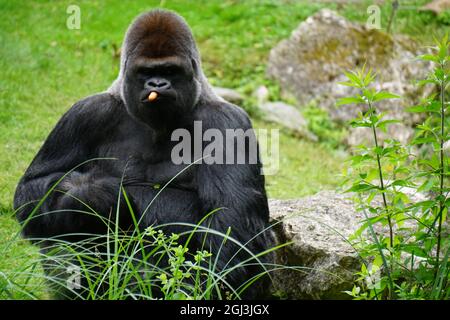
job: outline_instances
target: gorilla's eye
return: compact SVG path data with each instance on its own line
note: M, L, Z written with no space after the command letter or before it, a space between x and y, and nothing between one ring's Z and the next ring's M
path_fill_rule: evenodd
M136 70L136 72L137 76L141 79L145 79L154 74L154 70L153 70L150 68L145 67L141 67Z
M183 75L184 73L184 69L178 66L166 66L162 71L163 75L170 76Z
M174 65L161 65L157 66L142 66L137 68L136 71L139 80L145 80L151 77L158 76L175 79L173 78L183 77L186 75L186 71L182 66Z

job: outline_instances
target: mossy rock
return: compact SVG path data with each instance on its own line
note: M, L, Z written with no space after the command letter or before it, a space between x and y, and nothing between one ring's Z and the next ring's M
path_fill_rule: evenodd
M341 86L338 82L345 81L344 71L361 68L364 64L377 72L378 76L374 84L377 89L383 89L401 95L403 99L388 101L381 106L382 111L387 112L387 118L403 120L404 126L393 127L393 135L403 140L408 139L411 135L413 125L421 120L418 116L404 111L404 107L416 104L434 88L420 88L412 84L414 80L425 78L431 67L429 63L416 60L416 55L423 54L425 50L412 40L402 35L392 36L380 30L369 29L364 25L348 21L344 18L331 10L323 9L300 24L292 33L290 38L280 42L270 53L267 71L269 77L277 81L280 85L284 94L294 95L300 107L308 105L310 101L314 100L320 108L327 110L334 121L345 123L356 116L358 108L352 107L335 107L337 99L354 94L354 88ZM402 131L397 134L397 130Z

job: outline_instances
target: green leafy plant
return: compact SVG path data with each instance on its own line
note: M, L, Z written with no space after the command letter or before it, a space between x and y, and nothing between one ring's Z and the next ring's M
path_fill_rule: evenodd
M392 139L380 140L380 131L387 133L388 126L398 121L383 118L384 114L379 111L378 105L387 99L398 99L398 95L372 89L371 85L376 76L372 71L364 69L346 73L348 81L341 84L358 89L358 93L353 96L340 99L337 105L350 104L365 106L357 118L351 122L352 127L366 128L372 132L372 146L358 146L355 155L350 158L351 166L344 184L350 185L346 191L355 193L358 207L365 217L360 227L350 240L355 242L364 261L361 271L357 275L357 281L352 291L346 292L356 299L446 299L450 297L449 258L450 242L448 232L444 230L449 202L448 196L450 189L447 185L449 173L448 160L445 155L444 149L445 143L450 139L445 123L446 112L449 105L445 98L449 83L449 39L445 37L431 48L432 54L422 55L419 59L434 62L434 68L427 79L420 81L419 85L435 85L439 92L430 96L421 105L408 108L412 112L425 112L428 116L423 124L417 126L417 134L411 143L404 145ZM432 152L428 156L413 151L419 145L429 145ZM420 199L416 194L423 194L426 199Z
M445 25L450 25L450 10L446 10L442 12L437 16L437 21L442 24Z

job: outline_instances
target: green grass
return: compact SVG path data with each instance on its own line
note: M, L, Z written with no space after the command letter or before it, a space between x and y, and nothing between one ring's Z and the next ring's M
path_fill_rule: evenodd
M88 95L105 90L117 75L119 60L113 53L113 46L120 46L124 32L132 19L141 12L158 6L160 1L76 1L81 9L81 30L67 30L66 25L66 7L74 1L19 1L0 0L0 224L0 251L18 230L18 226L11 216L11 206L14 189L19 179L46 137L59 118L74 102ZM265 78L265 67L270 49L282 39L288 37L299 22L323 7L337 8L346 17L359 21L365 21L367 5L351 5L338 8L333 4L318 4L311 1L235 1L203 0L199 1L169 0L164 2L165 7L176 11L183 15L191 26L201 51L204 69L211 82L215 85L235 88L247 95L261 84L267 84L277 97L277 86ZM325 145L297 139L282 131L280 138L280 169L279 174L267 177L268 196L279 198L292 198L314 193L322 189L334 188L338 182L336 176L340 170L342 156ZM408 33L421 39L432 34L431 30L441 34L445 27L429 14L418 14L412 10L399 12L395 31ZM16 269L24 261L36 256L36 249L23 242L13 244L0 261L0 272ZM256 128L276 128L255 118ZM389 7L383 7L383 20L389 15Z

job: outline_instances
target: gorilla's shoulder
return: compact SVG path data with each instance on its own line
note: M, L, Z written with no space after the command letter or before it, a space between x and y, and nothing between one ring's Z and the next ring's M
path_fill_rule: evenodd
M113 119L121 119L125 112L125 109L121 101L117 99L109 93L101 93L89 96L78 101L69 109L63 117L67 121L82 122L86 125L100 125L111 124Z
M82 99L76 102L69 111L73 113L79 113L80 115L93 117L98 118L108 115L112 112L119 113L124 111L122 103L109 93L104 92L92 95Z
M205 127L214 128L219 128L217 129L226 128L235 129L239 128L246 129L253 128L249 117L246 111L240 107L236 105L230 103L226 101L219 100L215 100L202 103L198 109L198 119L202 121Z

